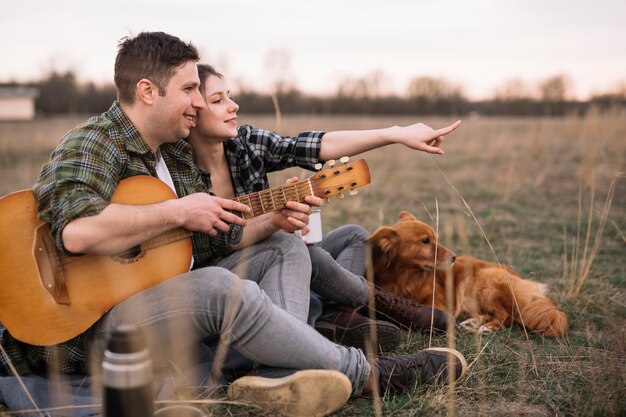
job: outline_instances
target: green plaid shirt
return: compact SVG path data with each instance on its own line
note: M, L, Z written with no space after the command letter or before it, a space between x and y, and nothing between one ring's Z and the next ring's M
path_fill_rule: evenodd
M64 251L60 234L65 226L74 219L98 214L107 206L119 182L125 178L138 175L156 176L156 156L116 101L107 112L91 119L66 134L53 152L49 161L42 169L40 176L33 189L39 203L39 218L51 224L51 233L59 250ZM19 374L44 373L48 365L57 363L60 373L83 373L86 357L87 339L85 333L59 345L47 347L29 345L15 340L0 323L0 343L10 358ZM161 146L161 154L169 170L179 197L196 192L209 192L194 164L190 145L183 140ZM227 232L214 237L194 232L193 239L194 265L198 267L213 264L230 252ZM5 356L0 355L0 374L11 374Z

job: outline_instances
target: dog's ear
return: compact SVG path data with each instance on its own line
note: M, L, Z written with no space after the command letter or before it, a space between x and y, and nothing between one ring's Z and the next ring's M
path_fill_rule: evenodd
M372 245L374 257L377 257L384 260L384 261L388 269L395 254L395 249L397 245L399 237L397 232L391 227L383 226L376 230L371 236L365 240Z
M412 214L407 211L404 211L404 210L400 212L398 218L398 222L407 221L414 221L418 219Z

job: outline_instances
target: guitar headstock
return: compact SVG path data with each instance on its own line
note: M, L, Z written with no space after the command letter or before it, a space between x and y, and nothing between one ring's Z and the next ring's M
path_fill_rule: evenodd
M366 161L362 159L353 162L349 162L335 166L333 161L329 161L330 168L319 171L309 178L312 189L315 196L326 199L335 196L343 197L344 192L356 193L356 189L370 183L370 174L369 167ZM347 160L342 158L342 162Z

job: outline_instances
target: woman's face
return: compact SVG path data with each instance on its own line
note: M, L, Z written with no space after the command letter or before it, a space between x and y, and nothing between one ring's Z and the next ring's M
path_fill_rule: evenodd
M227 83L218 76L210 75L207 79L202 93L208 106L199 111L196 129L199 133L207 137L228 139L237 136L237 112L239 108L238 104L230 98Z

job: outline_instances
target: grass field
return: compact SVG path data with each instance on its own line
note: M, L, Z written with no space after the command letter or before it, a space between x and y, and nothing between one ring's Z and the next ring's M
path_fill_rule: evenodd
M626 416L626 118L625 114L551 119L541 118L492 118L465 119L461 128L446 139L444 156L430 156L395 145L363 154L370 166L373 181L355 196L330 202L322 211L325 232L344 223L359 223L372 231L382 225L394 223L399 210L407 210L439 230L441 242L459 254L468 254L510 265L526 276L550 285L552 299L567 313L571 330L564 338L543 338L514 327L486 337L456 333L455 343L471 365L469 376L452 388L419 386L407 395L383 398L380 404L369 399L353 400L335 415L345 416L388 415L399 416L512 416ZM61 118L25 123L0 123L0 195L31 186L50 151L63 133L85 118ZM284 117L278 125L274 117L241 117L243 122L289 134L308 129L334 130L378 127L422 121L436 128L451 122L452 118L411 119L407 118ZM408 334L396 354L449 343L448 337ZM213 415L245 415L259 412L241 407L206 408ZM303 170L271 175L274 184L281 184L288 175L310 176Z

